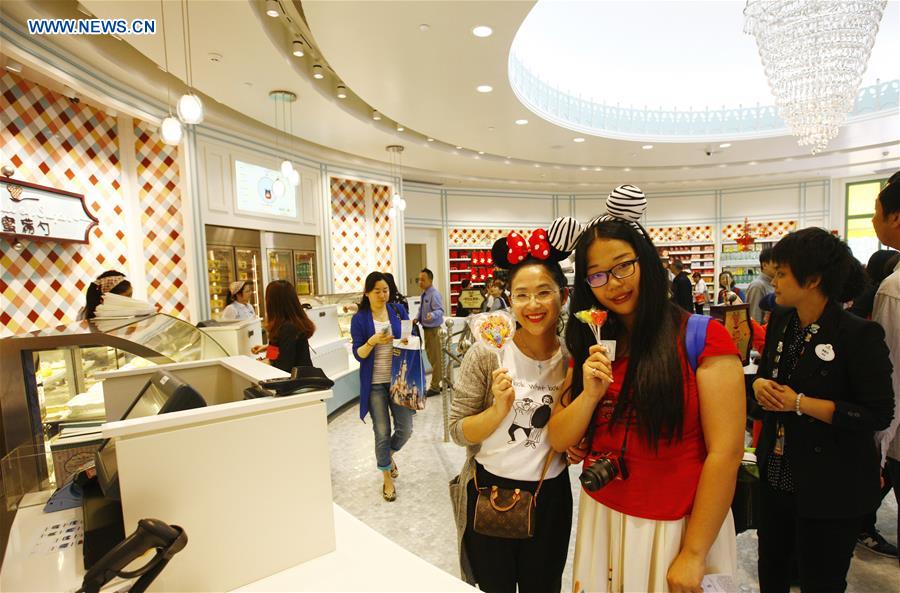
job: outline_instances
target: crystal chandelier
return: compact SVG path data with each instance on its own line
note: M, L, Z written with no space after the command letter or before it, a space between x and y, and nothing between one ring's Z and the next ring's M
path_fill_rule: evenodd
M802 146L811 146L813 155L819 152L836 136L846 115L853 108L887 0L748 0L745 9L745 32L755 37L764 69L781 116Z

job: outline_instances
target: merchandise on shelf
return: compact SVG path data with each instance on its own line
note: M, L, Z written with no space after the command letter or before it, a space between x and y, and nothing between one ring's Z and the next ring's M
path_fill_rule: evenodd
M451 247L449 251L449 266L451 294L450 299L453 314L456 315L457 311L458 297L463 279L469 279L472 287L483 287L487 279L494 276L494 267L490 249L485 247Z
M657 243L657 251L662 259L679 259L684 265L685 271L691 276L695 271L700 273L708 288L708 292L712 295L716 285L715 256L715 243L711 242L683 243L670 244L664 243Z

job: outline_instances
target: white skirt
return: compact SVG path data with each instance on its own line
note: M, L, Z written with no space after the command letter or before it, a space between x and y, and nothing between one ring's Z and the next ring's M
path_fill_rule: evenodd
M667 571L680 550L688 518L671 521L660 521L629 516L602 505L582 491L580 496L573 578L573 593L596 593L668 592ZM706 574L727 574L735 576L737 571L736 535L730 509L717 537L710 549L706 562Z

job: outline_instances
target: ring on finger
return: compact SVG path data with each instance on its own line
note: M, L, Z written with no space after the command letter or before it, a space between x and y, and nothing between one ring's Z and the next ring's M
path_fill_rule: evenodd
M599 378L600 376L598 369L592 368L592 373L595 378Z

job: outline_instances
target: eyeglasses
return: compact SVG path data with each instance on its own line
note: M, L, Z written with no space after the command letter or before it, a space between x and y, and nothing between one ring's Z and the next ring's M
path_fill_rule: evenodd
M635 258L621 263L609 270L596 272L587 276L585 280L588 285L594 288L600 288L608 283L611 275L620 280L632 276L636 270L636 264L639 258Z
M534 294L524 293L516 293L511 296L511 300L513 304L522 305L528 305L533 299L538 303L545 304L551 302L559 293L555 291L548 290L544 290Z

